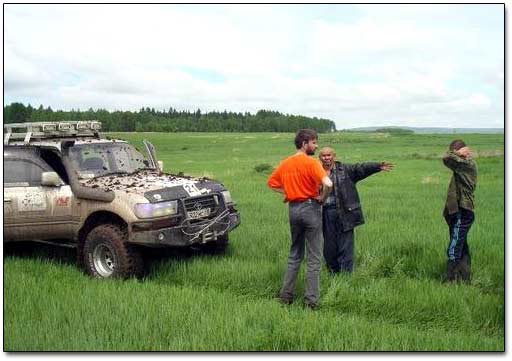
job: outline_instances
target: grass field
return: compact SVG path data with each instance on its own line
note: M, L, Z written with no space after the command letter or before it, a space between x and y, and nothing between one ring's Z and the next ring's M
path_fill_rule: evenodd
M358 184L367 223L356 229L355 273L330 277L323 267L321 277L321 308L315 312L302 307L303 271L298 281L296 302L290 306L282 306L274 300L284 273L289 244L287 209L280 196L266 187L266 173L259 173L253 168L260 164L276 165L283 158L294 151L293 134L269 133L250 134L204 133L174 133L116 134L140 147L144 138L153 141L166 170L219 179L230 189L241 213L242 223L230 236L231 244L224 256L173 253L155 258L146 277L142 280L102 281L89 278L75 267L73 251L53 251L44 246L31 251L4 253L4 351L35 350L166 350L292 350L371 351L462 350L503 351L505 346L504 261L504 135L463 134L462 138L476 151L479 175L476 193L476 220L469 234L473 268L472 285L442 283L448 232L441 214L450 174L439 159L454 135L406 135L343 133L320 135L319 144L334 146L340 159L347 162L387 160L396 164L393 171L374 175Z

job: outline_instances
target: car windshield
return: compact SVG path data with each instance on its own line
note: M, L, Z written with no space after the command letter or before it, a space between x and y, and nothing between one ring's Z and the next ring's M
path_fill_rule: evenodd
M143 155L138 151L129 143L113 143L95 143L75 145L70 150L70 156L73 167L78 170L79 178L90 178L112 174L126 174L135 172L144 169L148 169L148 164Z

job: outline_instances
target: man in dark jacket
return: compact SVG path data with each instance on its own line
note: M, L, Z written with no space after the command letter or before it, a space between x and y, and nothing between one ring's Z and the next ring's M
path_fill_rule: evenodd
M451 141L448 152L443 157L443 164L453 172L448 189L444 212L445 219L449 227L450 237L450 241L447 250L448 259L446 276L448 281L456 281L460 280L469 282L471 277L470 270L471 261L467 239L467 234L474 220L474 191L476 186L477 174L476 164L471 157L471 151L461 139Z
M379 171L388 171L393 168L393 164L386 162L368 162L352 164L345 164L335 160L336 155L334 150L329 147L325 147L320 150L319 157L325 170L333 182L333 188L323 205L323 215L324 257L328 267L333 274L342 271L351 272L353 268L353 262L354 228L364 223L364 219L358 193L355 184L359 181Z

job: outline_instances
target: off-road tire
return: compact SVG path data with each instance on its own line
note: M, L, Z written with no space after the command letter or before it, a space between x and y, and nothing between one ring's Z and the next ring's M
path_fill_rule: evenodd
M103 224L94 228L87 234L82 251L83 258L83 262L86 272L90 275L97 278L127 278L133 276L140 277L143 272L143 262L140 252L133 246L126 243L127 236L126 233L120 226L112 224Z
M227 234L225 234L219 237L218 237L216 241L206 242L208 243L203 244L201 248L204 253L213 255L224 254L229 244L229 239Z

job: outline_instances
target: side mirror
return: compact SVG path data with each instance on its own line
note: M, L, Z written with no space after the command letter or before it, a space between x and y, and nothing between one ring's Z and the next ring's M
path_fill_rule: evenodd
M163 171L163 161L159 160L157 162L158 164L158 168L159 166L160 171Z
M56 172L43 172L42 174L41 181L41 185L46 186L54 186L54 187L62 185L62 182L60 178Z

